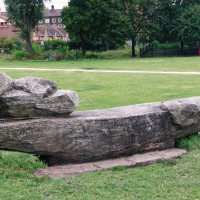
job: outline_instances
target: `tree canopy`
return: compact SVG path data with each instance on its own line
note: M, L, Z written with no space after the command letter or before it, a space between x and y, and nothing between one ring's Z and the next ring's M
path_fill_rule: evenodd
M65 7L62 12L62 18L63 22L66 26L66 30L69 34L71 40L81 43L83 53L85 53L85 44L91 42L91 41L96 42L100 42L106 44L109 49L109 45L115 44L120 45L124 44L125 40L128 39L129 29L129 24L127 16L123 13L123 2L120 0L71 0L68 7Z
M22 38L26 41L26 47L28 51L32 54L33 51L31 41L31 33L34 28L35 28L39 21L40 20L42 19L43 15L44 4L42 0L5 0L5 4L7 13L9 18L15 25L19 30Z
M193 6L192 4L189 8L184 10L181 14L177 20L176 25L173 32L176 32L177 34L177 38L182 41L189 42L196 41L200 40L200 5L194 4Z
M187 41L196 40L200 40L199 27L199 10L200 0L70 0L69 7L65 7L62 12L62 16L63 22L66 26L66 30L69 34L71 40L82 44L83 53L85 50L84 44L92 42L99 42L109 45L115 44L119 45L123 45L126 40L132 40L132 57L136 56L135 49L135 45L138 43L150 43L156 40L160 42L175 42L183 40Z

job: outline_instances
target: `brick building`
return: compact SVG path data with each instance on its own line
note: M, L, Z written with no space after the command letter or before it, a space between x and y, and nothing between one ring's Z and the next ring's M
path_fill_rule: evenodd
M55 9L53 5L52 4L51 9L45 9L44 12L44 19L40 21L33 35L33 40L39 43L43 44L45 40L58 39L60 39L64 41L68 41L69 39L69 37L64 28L66 27L62 24L61 13L62 9Z
M60 39L64 41L68 41L69 39L69 37L64 28L64 26L62 23L61 14L61 10L63 9L55 9L53 5L52 4L51 9L45 9L44 12L44 19L40 21L33 33L33 41L38 43L43 44L45 40L58 39ZM5 12L1 12L1 9L0 12L0 38L7 36L12 37L14 37L16 35L16 31L14 27L7 21L8 19Z

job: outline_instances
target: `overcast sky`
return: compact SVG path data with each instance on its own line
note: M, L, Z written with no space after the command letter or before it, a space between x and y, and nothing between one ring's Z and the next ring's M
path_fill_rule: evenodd
M67 4L69 0L52 0L51 2L46 4L46 6L50 7L52 5L56 6L54 7L57 8L61 8L66 5L67 5ZM0 6L2 9L2 11L5 11L4 3L3 5L4 0L0 0Z

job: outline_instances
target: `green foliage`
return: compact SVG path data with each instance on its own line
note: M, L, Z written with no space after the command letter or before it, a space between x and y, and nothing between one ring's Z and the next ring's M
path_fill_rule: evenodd
M32 54L33 52L31 41L31 33L43 16L44 4L42 0L28 0L30 1L24 0L5 0L4 2L5 4L7 13L10 20L15 23L15 27L19 29L21 36L26 42L26 47L28 51Z
M200 133L196 133L192 135L185 138L180 139L177 141L177 145L178 147L186 149L190 151L195 150L199 150L200 148Z
M115 59L130 58L131 56L131 50L127 49L124 49L120 50L115 50L100 52L98 58L105 59Z
M26 51L16 51L18 50L14 51L13 50L12 54L14 58L14 59L19 60L24 60L30 57L30 54Z
M3 48L4 49L4 53L10 53L14 50L21 50L23 47L23 43L19 38L15 38L6 37L2 38L0 40L0 48Z
M168 200L199 199L200 193L200 188L199 184L200 176L200 149L190 151L180 159L167 161L149 166L129 169L117 168L110 170L79 175L60 180L54 180L47 178L35 178L33 174L37 168L46 166L40 162L32 155L9 152L3 152L3 160L0 158L0 199L5 200L65 200L133 200ZM199 95L200 83L199 77L195 75L164 75L144 74L92 73L73 73L37 71L29 71L5 70L1 69L1 71L6 73L15 79L27 76L35 76L57 81L59 88L66 89L66 88L78 91L80 98L80 110L84 110L129 105L137 103L147 102ZM76 68L87 68L121 70L130 69L128 70L171 71L200 71L200 57L195 57L191 58L165 58L106 60L84 60L61 62L56 63L45 61L4 62L0 61L0 68L7 67L14 68L18 67L35 68L43 68L52 69L56 67L61 69ZM194 143L200 144L199 139Z
M44 47L42 45L35 43L33 43L33 49L35 53L43 53L44 51Z
M172 42L161 43L157 41L154 41L153 44L155 49L179 49L180 48L180 44L178 43L170 43Z
M172 33L172 31L176 25L175 26L176 21L179 16L181 12L181 6L177 1L175 4L174 0L156 0L156 6L154 9L154 14L153 21L154 25L156 28L156 30L154 30L154 34L152 36L153 41L155 39L162 43L166 43L166 41L172 42L176 40L176 34Z
M64 59L64 54L60 52L54 51L50 51L48 57L49 60L54 61L58 61Z
M62 11L62 22L66 25L66 29L69 34L71 41L75 42L80 43L83 54L85 54L86 49L85 45L88 43L97 42L107 44L107 49L111 45L115 44L120 45L124 44L126 39L128 38L128 33L129 25L127 17L124 15L122 2L119 0L111 1L113 0L90 0L86 1L76 0L71 0L68 7L65 7Z
M80 50L71 50L67 49L65 57L67 60L76 60L84 57Z
M4 61L10 61L8 62L13 61L15 60L15 59L13 55L11 54L3 54L1 55L0 53L0 59L2 59Z
M180 16L177 21L176 26L173 31L175 33L177 33L177 38L182 41L188 42L195 41L199 41L200 39L200 5L195 4L184 10Z
M44 43L44 49L45 51L52 50L57 50L57 51L65 53L67 51L68 47L68 43L59 39L54 39L52 40L46 40Z

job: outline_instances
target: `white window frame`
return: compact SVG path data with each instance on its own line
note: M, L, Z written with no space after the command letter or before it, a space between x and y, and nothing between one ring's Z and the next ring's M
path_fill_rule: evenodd
M48 18L46 18L45 21L45 23L50 23L50 19Z
M52 18L52 23L56 23L56 18Z

